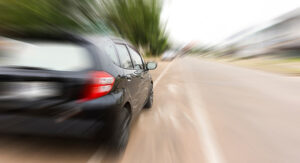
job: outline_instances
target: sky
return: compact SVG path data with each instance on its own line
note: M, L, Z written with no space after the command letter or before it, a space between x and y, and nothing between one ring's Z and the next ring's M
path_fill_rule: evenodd
M162 21L166 23L166 27L172 41L176 43L188 43L192 41L200 44L211 45L222 43L227 38L242 30L265 22L271 20L300 6L300 0L164 0L164 3L162 17Z

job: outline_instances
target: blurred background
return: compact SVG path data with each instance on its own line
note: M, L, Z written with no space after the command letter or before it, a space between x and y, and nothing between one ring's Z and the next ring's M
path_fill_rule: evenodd
M190 0L33 0L0 0L0 64L10 52L22 51L23 44L13 38L26 38L65 33L84 35L102 35L122 37L136 47L147 61L153 60L158 62L159 68L151 73L154 79L155 101L152 110L142 112L132 128L128 146L123 154L115 156L106 153L105 149L92 142L27 136L0 135L0 162L101 162L144 163L148 162L193 163L205 162L218 163L231 163L258 162L267 163L300 162L300 117L300 1L294 0L212 0L208 1Z

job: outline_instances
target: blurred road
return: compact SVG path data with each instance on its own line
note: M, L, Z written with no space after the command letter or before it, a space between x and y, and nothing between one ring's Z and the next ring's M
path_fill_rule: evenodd
M155 80L155 102L153 108L142 112L138 120L133 124L128 147L122 156L116 157L105 155L105 150L90 142L81 141L74 143L74 140L55 140L48 138L21 137L4 135L0 136L0 162L20 162L24 163L45 162L53 163L66 162L90 162L145 163L199 163L203 162L214 163L280 163L284 162L291 163L300 163L300 99L300 78L283 76L224 64L201 60L196 58L188 57L178 59L172 62L161 62L158 69L152 73Z

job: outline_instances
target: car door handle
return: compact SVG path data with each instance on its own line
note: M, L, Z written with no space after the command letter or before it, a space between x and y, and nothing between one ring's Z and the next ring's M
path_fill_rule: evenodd
M132 79L131 75L126 75L126 77L127 81L131 81Z
M134 73L135 76L139 78L144 79L144 72L141 68L141 70L136 70Z

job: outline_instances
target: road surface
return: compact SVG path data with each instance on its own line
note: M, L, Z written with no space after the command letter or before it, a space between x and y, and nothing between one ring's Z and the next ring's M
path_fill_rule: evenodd
M176 59L172 62L162 62L157 70L152 73L155 80L155 102L153 108L142 112L138 120L133 125L128 146L124 154L117 157L106 154L104 149L91 142L66 140L57 140L49 138L27 137L21 137L6 135L0 135L0 162L18 162L27 163L42 162L55 163L64 162L76 163L87 162L92 163L97 162L136 163L253 163L300 163L300 78L283 76L209 61L205 61L190 57Z

